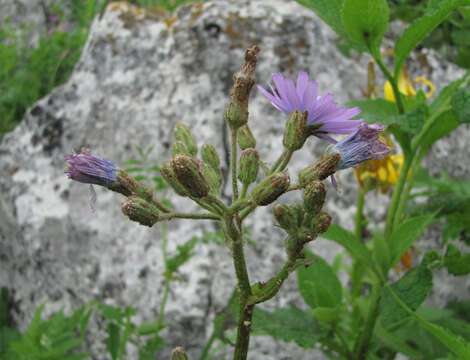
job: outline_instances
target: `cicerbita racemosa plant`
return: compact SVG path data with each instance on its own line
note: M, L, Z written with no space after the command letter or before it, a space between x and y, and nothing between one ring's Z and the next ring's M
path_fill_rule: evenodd
M254 307L276 295L285 280L297 267L305 265L304 246L329 228L331 217L322 210L326 195L326 187L322 181L342 169L353 166L365 160L384 156L389 148L379 140L380 127L366 125L350 118L358 114L358 109L345 109L337 107L330 95L319 97L316 90L316 84L308 79L307 73L300 73L295 88L292 81L286 80L280 75L273 76L276 87L272 94L262 91L276 107L289 115L284 134L284 150L278 160L260 176L260 160L255 141L248 124L248 109L250 92L255 82L254 76L259 52L258 47L254 46L246 50L244 64L234 76L234 84L230 93L230 100L224 116L231 133L231 150L230 159L232 194L230 203L224 202L221 197L222 180L219 157L214 147L207 144L203 145L199 153L196 142L188 127L181 124L176 125L172 159L161 165L161 175L178 195L192 199L203 211L196 213L182 213L166 207L150 190L110 162L85 153L71 155L66 158L69 165L67 173L73 180L104 186L127 197L122 206L123 213L131 220L147 226L175 218L217 221L222 228L228 245L231 249L236 277L239 312L234 359L246 359L247 355ZM288 191L303 191L303 203L277 204L272 208L277 225L287 232L286 247L287 260L276 275L262 283L252 284L245 261L243 233L244 221L257 207L270 205ZM332 134L350 134L347 138L336 143L323 157L301 171L298 176L298 182L293 184L286 169L293 153L301 148L310 134L321 137ZM239 146L243 151L238 157Z

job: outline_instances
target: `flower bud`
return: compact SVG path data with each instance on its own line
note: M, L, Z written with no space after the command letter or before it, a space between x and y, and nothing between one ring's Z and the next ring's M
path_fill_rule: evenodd
M245 126L240 127L238 131L237 138L238 144L241 149L244 150L248 148L255 148L256 146L256 140L253 135L248 125L243 125Z
M197 154L197 144L189 128L185 125L181 123L177 123L175 127L174 134L176 142L177 141L179 141L184 144L189 153L189 155L194 156Z
M254 201L257 205L264 206L268 205L275 201L281 195L286 192L289 187L290 181L289 176L285 173L279 172L271 175L264 179L258 184L257 184L253 190L252 195Z
M307 186L310 182L314 181L323 180L329 176L333 175L337 171L337 166L341 158L338 153L334 153L325 156L316 163L305 168L299 172L299 182L302 187Z
M220 170L219 171L215 171L209 164L205 163L203 163L202 167L202 171L204 176L207 181L210 191L210 193L214 195L218 195L220 193L220 189L222 182L222 180Z
M171 360L189 360L189 359L183 347L175 347L177 348L173 349L171 356Z
M309 215L314 215L318 214L323 206L325 201L326 191L325 186L322 182L318 181L311 181L305 188L303 194L303 200L304 206Z
M230 102L226 110L225 109L224 117L227 122L232 129L238 129L244 125L248 123L248 109L238 103L234 102Z
M178 181L192 197L199 198L207 196L209 192L209 186L202 172L202 167L200 162L193 158L185 155L179 155L171 160L171 165Z
M289 233L295 232L298 227L298 222L297 215L294 209L288 205L284 204L276 204L273 209L273 214L280 227L287 231Z
M139 197L135 196L131 196L123 203L121 208L124 215L125 215L131 220L139 223L145 226L151 227L157 222L159 218L159 214L158 210L155 206L143 199Z
M220 159L215 147L209 144L204 144L201 149L201 154L203 161L213 168L215 171L220 172Z
M332 220L330 215L325 212L321 212L313 219L312 224L312 230L314 230L317 234L321 234L327 231L330 225Z
M186 155L191 156L191 155L188 149L184 143L180 141L175 141L172 146L172 153L173 157L176 157L178 155Z
M165 162L160 168L160 173L163 178L172 188L178 195L183 196L188 196L188 192L185 189L179 182L177 179L170 162Z
M290 115L286 125L283 140L283 144L286 149L293 151L299 150L304 144L309 134L307 123L307 112L295 111L290 114Z
M257 151L253 148L249 148L241 152L239 163L239 168L238 177L241 182L245 185L249 185L255 181L258 174L259 166L259 156Z

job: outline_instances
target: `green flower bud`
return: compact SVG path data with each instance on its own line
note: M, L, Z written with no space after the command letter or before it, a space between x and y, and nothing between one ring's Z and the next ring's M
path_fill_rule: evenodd
M188 196L188 192L185 189L179 182L177 179L172 167L171 162L165 162L160 168L160 173L163 178L167 183L167 184L171 186L176 193L181 196Z
M241 104L236 102L230 102L226 110L225 109L224 117L227 122L231 128L231 129L236 130L243 126L243 125L247 124L248 120L248 113L247 106L241 106Z
M135 196L131 196L123 203L121 208L124 215L125 215L131 220L139 223L145 226L151 227L157 222L159 218L159 214L158 209L154 205L139 197Z
M304 144L309 134L308 130L307 121L307 112L295 111L291 113L286 124L283 140L283 144L285 148L294 151L299 150Z
M173 349L171 356L171 360L189 360L189 359L183 347L175 347L177 348Z
M244 125L238 129L237 139L239 147L243 150L247 149L248 148L255 148L256 146L256 140L253 135L248 125Z
M306 210L310 215L314 215L318 214L323 206L325 201L326 191L325 186L322 182L318 181L311 181L305 188L303 194L303 198L304 206Z
M298 226L298 221L297 214L294 208L288 205L284 204L276 204L273 209L273 214L280 227L287 231L289 233L293 233L297 230Z
M316 163L305 168L299 172L299 182L302 187L306 186L313 181L323 180L332 175L336 172L338 163L342 159L338 153L326 155Z
M203 175L201 163L191 157L184 155L179 155L171 160L171 165L178 181L192 197L199 198L207 196L209 192L209 186L207 180Z
M271 175L264 179L258 184L257 184L253 190L252 195L254 201L257 205L264 206L268 205L275 201L281 195L286 192L289 187L290 181L289 176L285 173L279 172Z
M178 141L182 142L186 147L189 152L190 155L195 156L197 153L197 144L189 128L185 125L181 123L177 123L174 132L175 140Z
M203 161L209 165L216 171L220 172L220 159L215 147L209 144L204 144L201 149L201 154Z
M206 163L203 163L202 168L203 174L206 180L210 189L210 193L214 195L218 195L220 193L220 189L222 182L222 180L220 170L219 171L215 171L211 166Z
M253 148L249 148L241 152L239 163L238 179L245 185L249 185L255 181L258 174L259 166L259 156L257 151Z
M320 212L317 216L312 219L311 226L310 225L311 230L319 234L326 232L331 224L332 218L331 220L331 216L327 213L325 212Z
M177 156L178 155L186 155L191 156L191 155L188 149L184 143L180 141L175 141L172 146L172 153L173 157Z

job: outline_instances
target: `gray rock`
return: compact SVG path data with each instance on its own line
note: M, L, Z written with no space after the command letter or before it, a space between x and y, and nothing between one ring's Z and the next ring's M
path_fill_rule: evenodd
M69 81L33 106L19 127L4 138L0 146L0 255L0 285L13 289L18 311L14 314L17 322L24 328L38 304L45 303L47 313L63 308L68 311L92 299L97 299L112 304L136 306L139 320L155 319L162 293L162 256L159 225L149 230L127 220L121 213L118 195L99 189L96 213L90 211L88 187L65 179L63 155L86 145L96 153L120 163L136 155L136 147L154 147L150 159L159 164L170 157L169 147L175 122L181 120L191 127L200 144L207 142L216 146L226 161L227 157L227 132L222 116L233 74L239 67L245 48L255 43L262 48L257 75L259 83L269 83L272 71L294 74L300 69L307 69L318 81L322 92L332 91L340 102L361 96L361 87L365 82L366 56L344 57L335 46L335 34L313 14L292 1L274 0L238 1L220 0L181 8L173 17L162 18L157 14L120 3L111 5L101 20L96 19L81 59ZM174 284L168 306L168 348L182 344L194 358L198 354L210 333L211 322L215 312L223 308L235 284L229 250L214 244L197 246L196 256L180 270L182 281ZM252 243L245 249L252 281L265 280L275 273L284 257L282 232L273 227L269 209L257 210L250 223ZM259 150L264 160L273 161L280 153L284 118L255 91L250 106L252 130L258 138ZM338 222L347 227L352 226L356 185L350 171L339 176L341 193L330 188L327 208ZM293 344L279 343L267 337L254 337L252 343L252 359L322 359L318 351L305 351ZM214 229L212 224L176 221L170 224L170 252L192 236ZM459 149L468 149L468 137L456 133L454 141L444 141L429 159L433 167L442 168L437 159L447 158ZM439 86L462 74L453 65L444 64L430 51L431 79ZM286 283L277 297L265 305L268 309L291 304L303 306L293 277ZM312 161L313 154L321 153L326 143L311 138L306 149L296 154L290 167L291 174ZM367 213L381 219L385 211L383 197L370 194ZM316 252L332 260L339 249L329 242L320 240L313 246ZM190 202L171 197L180 209L196 208ZM459 176L468 177L470 169L463 156ZM105 358L103 345L94 343L94 352L99 359ZM460 291L460 296L468 295L468 280ZM228 358L229 349L221 350L218 358ZM458 292L452 287L446 296L453 296Z

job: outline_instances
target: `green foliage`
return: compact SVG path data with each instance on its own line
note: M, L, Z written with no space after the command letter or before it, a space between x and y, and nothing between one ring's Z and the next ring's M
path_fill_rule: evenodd
M411 311L415 311L423 302L432 288L432 274L428 267L427 263L423 261L420 265L406 273L403 277L393 284L384 288L381 296L380 309L380 316L382 325L387 328L406 318L410 315L396 299L397 296Z
M197 237L193 237L188 241L181 245L177 246L176 254L170 257L166 261L166 267L165 276L169 279L171 279L174 273L193 256L193 251L199 240Z
M397 41L395 45L395 74L398 74L407 57L414 48L422 41L440 24L450 15L450 13L458 7L468 2L465 0L447 0L445 1L433 1L423 14L408 27L406 28L404 32Z
M326 23L338 34L344 38L347 38L347 33L343 25L341 18L341 11L343 4L344 0L296 0L301 4L311 9Z
M310 313L293 307L283 308L270 312L258 308L254 310L252 330L255 335L269 335L278 340L289 342L295 342L300 346L306 348L312 348L321 337L326 333L319 325Z
M340 305L342 301L342 286L333 270L325 260L313 254L308 254L307 258L312 261L309 266L301 267L297 268L298 284L300 293L305 301L311 308L322 307L335 307Z
M451 102L452 108L457 118L460 123L470 123L470 86L465 88L461 88L453 94Z
M462 254L458 248L451 244L449 244L447 250L446 254L444 258L444 265L447 269L450 274L459 276L463 275L467 275L470 271L470 253Z
M354 42L373 53L378 53L383 36L388 27L389 15L389 8L386 0L344 0L342 11L342 21L349 37Z
M398 115L397 110L395 104L384 99L377 98L379 99L365 99L349 101L348 104L350 106L355 106L360 108L361 112L360 117L370 124L378 123L386 126L396 124Z

